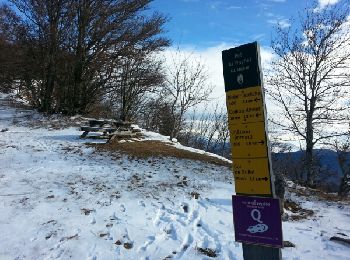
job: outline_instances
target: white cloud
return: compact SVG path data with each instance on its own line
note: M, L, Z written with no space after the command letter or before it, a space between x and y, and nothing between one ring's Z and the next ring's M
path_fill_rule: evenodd
M252 39L258 41L259 41L266 37L266 34L264 33L260 33L262 34L255 34L251 36Z
M188 55L191 54L194 59L200 59L207 65L208 69L210 83L214 86L213 92L210 97L213 103L221 103L224 107L226 102L225 95L225 89L223 76L222 57L222 51L228 49L229 49L237 46L241 44L234 43L230 44L226 43L223 43L200 50L196 50L193 46L181 46L180 49L183 53ZM267 47L261 46L260 51L261 58L263 70L267 69L269 67L269 63L274 57L271 49ZM172 53L176 50L173 48L169 48L165 53L165 58L170 62Z
M339 2L339 0L318 0L318 5L319 3L318 10L320 10L324 8L328 5L333 5Z
M271 12L269 12L265 13L266 16L271 17L275 17L276 15L275 14Z
M271 19L267 20L267 22L273 25L276 25L281 27L282 28L286 28L291 26L291 25L288 19L282 18L278 19Z

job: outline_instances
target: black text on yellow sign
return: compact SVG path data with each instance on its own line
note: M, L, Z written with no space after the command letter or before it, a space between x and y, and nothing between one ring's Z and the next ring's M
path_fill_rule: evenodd
M229 126L230 134L230 139L232 150L232 158L248 158L267 157L267 148L265 132L265 126L264 122L256 122L258 123L238 124L233 124Z
M257 122L264 122L264 115L262 95L260 85L255 87L251 87L243 89L233 90L226 92L226 101L228 113L229 125L236 124L248 123Z
M264 105L261 85L239 89L234 89L226 92L227 106L229 122L230 139L232 150L232 156L234 167L235 188L237 193L244 194L271 194L271 184L269 168L268 149L265 128Z
M248 159L233 159L233 170L235 182L235 187L236 193L245 194L271 194L271 190L268 158L260 158Z

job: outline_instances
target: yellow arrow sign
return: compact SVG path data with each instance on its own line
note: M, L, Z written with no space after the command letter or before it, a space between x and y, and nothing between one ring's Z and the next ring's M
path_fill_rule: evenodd
M258 158L256 159L233 159L233 169L235 181L235 185L236 193L249 194L271 194L269 167L268 158Z
M236 124L229 126L230 132L230 138L232 150L232 158L248 158L263 157L267 157L267 151L265 131L265 127L264 122L256 122L258 123L240 124L236 125Z
M252 87L244 89L234 90L226 92L226 101L228 113L229 121L229 125L256 122L264 122L263 102L262 98L261 87L257 86L258 87Z

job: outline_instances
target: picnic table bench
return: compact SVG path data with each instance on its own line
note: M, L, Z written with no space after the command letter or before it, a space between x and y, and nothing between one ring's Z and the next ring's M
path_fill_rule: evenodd
M82 135L79 137L84 138L86 138L89 133L92 132L103 132L102 136L99 136L99 138L104 138L113 139L118 136L119 137L126 137L136 135L136 132L140 132L140 130L136 129L132 129L131 124L133 123L126 121L117 120L109 119L89 119L88 122L88 126L81 126L81 131L84 131Z

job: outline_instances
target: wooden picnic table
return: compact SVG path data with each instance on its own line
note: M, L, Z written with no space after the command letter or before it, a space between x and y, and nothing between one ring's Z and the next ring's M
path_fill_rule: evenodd
M132 122L118 120L108 119L93 119L89 120L89 125L90 127L94 127L97 126L102 127L106 125L109 125L115 127L131 127Z
M123 131L129 134L129 131L131 134L131 122L118 120L108 119L91 119L89 120L88 121L89 126L81 126L81 131L84 131L82 135L79 137L84 138L91 132L101 132L103 133L102 137L107 137L108 139L112 137L114 133L115 135L117 131L121 132Z

